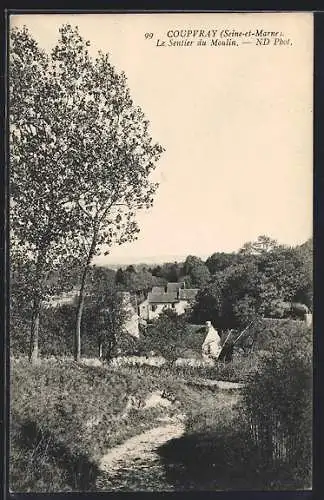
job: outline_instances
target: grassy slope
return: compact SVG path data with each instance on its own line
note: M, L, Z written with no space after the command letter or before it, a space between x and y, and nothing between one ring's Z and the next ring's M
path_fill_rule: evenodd
M98 459L103 452L128 438L155 426L159 417L174 413L188 413L196 411L208 397L214 397L210 390L202 391L186 386L183 373L166 368L160 369L144 367L118 369L81 366L71 362L56 361L44 363L34 368L27 361L12 362L11 387L11 488L15 491L46 491L84 489L92 489L96 475ZM146 409L140 408L141 404L151 392L165 389L177 399L176 403L167 409L158 407ZM125 415L125 408L131 396L135 397L139 407L130 409Z
M124 367L117 369L80 366L70 361L53 361L44 363L37 367L32 367L26 361L12 362L12 394L11 408L12 418L11 441L11 488L15 491L55 491L88 490L92 488L96 479L98 458L104 452L130 437L156 426L159 418L167 413L178 412L187 414L186 435L160 449L170 483L190 488L235 489L303 488L303 484L296 482L288 470L286 479L276 470L268 477L255 461L257 455L247 438L248 434L244 420L244 415L232 410L233 397L220 395L209 390L194 389L185 382L197 376L235 381L244 380L251 369L256 369L255 356L251 354L247 357L236 357L230 365L219 364L214 368L195 369L185 368ZM285 339L294 351L298 332L302 339L305 333L299 322L271 322L266 329L258 328L256 350L266 348L268 341L276 340L275 354ZM152 408L148 409L133 408L123 417L124 411L130 396L136 396L137 401L144 401L150 392L164 389L171 393L178 401L171 409ZM173 464L178 461L185 476L176 476Z

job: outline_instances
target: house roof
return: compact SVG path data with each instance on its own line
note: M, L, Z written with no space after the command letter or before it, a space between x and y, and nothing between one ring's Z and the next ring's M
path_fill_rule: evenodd
M148 295L148 299L149 303L173 303L178 302L177 295L174 293L172 293L154 294L150 292Z
M179 289L183 289L185 285L185 283L183 282L171 282L167 283L167 293L170 293L178 291Z
M179 299L186 300L190 300L195 298L199 290L200 289L180 289L179 292Z
M151 293L156 294L161 294L165 293L165 287L163 286L154 286Z

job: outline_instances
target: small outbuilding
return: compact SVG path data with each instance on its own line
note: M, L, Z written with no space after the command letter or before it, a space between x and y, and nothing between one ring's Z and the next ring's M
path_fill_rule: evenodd
M222 349L221 342L221 338L216 329L212 326L211 321L206 321L206 336L204 341L202 345L202 356L206 361L211 360L217 360L220 353Z

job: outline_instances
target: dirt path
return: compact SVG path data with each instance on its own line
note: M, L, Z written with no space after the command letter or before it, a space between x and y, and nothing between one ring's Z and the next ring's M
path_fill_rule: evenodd
M214 387L221 390L225 391L230 390L234 390L234 391L243 389L245 384L241 383L224 381L219 380L201 379L197 378L196 380L186 381L187 385L190 385L198 387Z
M139 435L132 437L125 442L109 451L106 455L103 456L99 466L102 471L97 481L97 490L101 490L120 491L124 490L131 491L138 491L142 490L151 491L164 490L168 489L164 476L163 468L160 463L160 459L157 453L157 448L168 441L174 438L179 438L184 432L184 425L180 419L173 419L170 423L156 427Z
M99 465L100 473L97 479L96 486L96 491L175 491L175 486L168 482L165 475L165 470L157 450L162 445L173 439L179 438L185 433L184 416L179 414L173 417L165 417L164 421L160 419L156 427L133 437L112 449L102 457ZM219 408L233 405L235 398L228 399L228 393L228 389L241 389L241 384L228 383L205 380L199 380L195 383L213 387L217 385L219 389L226 389L223 394L227 396L218 400ZM155 395L153 403L160 402L159 397ZM179 467L179 464L168 464L172 467ZM151 402L152 397L147 400L147 404Z

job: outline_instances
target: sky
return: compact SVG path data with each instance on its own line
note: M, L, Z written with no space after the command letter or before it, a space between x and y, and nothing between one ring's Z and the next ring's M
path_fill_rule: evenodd
M247 241L255 240L262 233L290 245L302 243L312 235L312 140L313 22L311 13L196 14L155 14L11 15L11 25L26 26L42 48L50 50L57 40L59 27L66 22L78 27L82 36L90 42L93 56L99 50L108 53L117 70L125 72L133 99L143 110L150 123L150 133L165 149L153 177L160 183L153 208L138 215L140 230L138 241L110 249L110 255L97 257L97 264L140 261L146 258L164 260L178 256L194 255L207 256L217 251L236 251ZM218 35L222 29L281 31L290 44L278 45L258 46L254 43L234 46L157 47L157 39L168 41L168 30L218 29ZM153 33L153 39L145 39L145 33Z

